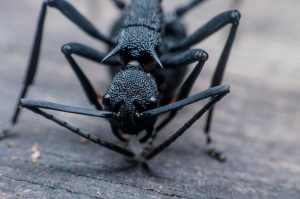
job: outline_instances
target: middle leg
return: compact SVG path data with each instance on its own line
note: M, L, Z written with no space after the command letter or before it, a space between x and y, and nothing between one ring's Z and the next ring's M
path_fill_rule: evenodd
M165 66L170 67L178 65L187 64L191 62L192 61L198 61L197 65L195 67L191 73L186 79L179 90L176 99L175 97L175 101L178 101L188 97L189 94L194 84L202 69L204 64L208 57L207 53L201 50L197 49L192 49L194 50L189 50L185 52L167 56L161 58ZM225 159L221 152L220 152L211 146L212 141L211 138L208 133L205 133L207 142L207 147L208 147L207 151L209 155L215 159L222 161L226 160ZM159 130L160 130L166 125L176 116L177 112L180 109L175 109L171 111L170 111L168 116L156 127L156 130L153 135L152 138L153 139L155 138ZM210 113L213 107L209 110L209 114Z
M221 84L227 63L232 46L234 41L238 26L241 15L237 10L231 10L222 13L218 15L194 32L194 33L169 47L171 51L183 50L188 48L193 45L205 39L209 36L215 33L226 25L231 24L230 32L217 64L216 68L214 72L213 77L211 82L211 86L216 86ZM213 113L213 108L209 110L208 115L206 122L205 129L205 133L207 137L207 143L210 144L211 142L210 135L209 135L211 124L212 117Z
M100 103L98 101L98 96L94 89L92 85L84 73L78 65L72 56L72 54L75 54L88 59L101 63L102 60L105 56L105 54L95 50L95 49L89 47L78 43L68 43L62 46L62 51L78 78L91 104L92 104L99 110L103 110ZM105 63L110 65L111 66L120 66L120 62L113 58L109 58Z
M176 70L175 66L176 67L189 64L194 62L198 62L191 73L190 74L186 79L179 90L176 97L175 98L175 102L180 100L186 98L190 92L195 82L203 67L205 62L208 58L208 54L204 51L200 49L192 49L185 52L184 52L173 54L166 56L162 56L161 58L163 65L167 68L174 68L174 70ZM159 131L166 125L175 117L178 110L172 110L166 118L159 124L157 126L155 130L154 137L155 137L157 132Z

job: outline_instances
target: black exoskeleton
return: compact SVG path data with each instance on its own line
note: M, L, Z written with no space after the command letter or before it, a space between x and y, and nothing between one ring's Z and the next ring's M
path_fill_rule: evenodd
M130 134L137 134L141 131L148 128L152 128L154 125L157 117L147 118L141 118L138 114L150 109L158 107L158 89L155 80L151 74L145 72L141 65L136 61L132 61L127 64L127 68L123 68L114 78L111 85L106 93L103 98L103 103L107 111L117 112L117 119L110 119L112 125L121 130L122 132ZM116 135L120 138L122 135Z
M123 13L120 19L114 24L110 38L100 32L66 0L45 0L42 5L34 42L23 87L10 126L16 125L20 111L19 105L45 117L50 120L91 141L129 157L133 157L137 155L127 147L104 140L78 128L50 114L42 109L48 109L109 119L114 134L120 141L127 143L133 135L138 135L140 143L147 143L141 156L145 160L151 159L176 140L180 136L208 110L208 116L205 128L208 143L212 143L209 133L214 104L223 98L229 91L229 85L220 86L225 68L236 33L240 17L239 11L234 10L223 12L212 19L187 37L186 31L181 19L186 13L205 0L192 0L183 6L170 13L163 12L161 5L161 0L132 0L130 5L126 5L122 0L111 0ZM41 101L25 99L29 87L33 82L37 69L46 12L48 7L56 8L71 21L90 36L107 44L110 52L104 53L82 44L76 43L68 43L62 46L62 51L79 80L90 102L96 109L87 109ZM188 49L193 45L203 40L223 27L228 24L232 26L212 79L211 88L191 96L189 94L208 57L207 53L200 49ZM89 80L72 56L77 55L109 66L113 77L111 85L103 96L96 93ZM152 142L160 130L174 118L178 110L185 106L206 98L210 98L203 108L197 111L193 117L167 139L157 146L153 146ZM221 161L225 160L221 153L211 148L208 154ZM184 79L188 64L196 63L191 73ZM165 112L169 114L156 125L157 117Z
M162 14L160 6L160 1L154 0L155 1L139 0L133 0L130 6L124 10L124 16L119 23L116 23L121 25L121 29L118 34L117 41L117 45L113 49L106 57L105 59L114 55L119 54L125 64L132 60L136 60L144 64L142 65L148 64L154 60L162 67L158 56L156 51L157 51L160 45L161 40L161 36Z

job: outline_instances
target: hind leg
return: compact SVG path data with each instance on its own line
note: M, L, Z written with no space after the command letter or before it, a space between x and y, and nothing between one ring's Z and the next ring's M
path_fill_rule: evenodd
M235 39L236 34L239 22L241 16L239 12L235 10L230 10L232 11L227 11L220 14L215 17L208 22L197 30L194 33L178 42L173 44L174 45L169 46L169 50L173 51L182 50L186 49L195 44L205 39L209 36L213 34L225 26L231 24L230 32L218 62L215 70L213 76L211 83L211 86L216 86L221 84L227 63L233 43ZM208 115L205 127L205 131L207 138L207 144L209 145L211 144L210 131L211 124L213 113L214 108L212 108L208 111Z
M101 33L82 15L74 8L71 4L64 0L45 0L42 5L38 22L33 45L28 65L26 74L24 80L23 87L19 95L12 118L2 132L5 136L13 126L17 123L20 113L19 103L20 99L25 97L30 87L33 83L38 68L38 64L43 34L44 24L46 16L47 8L50 7L55 8L58 10L66 17L75 24L82 30L92 37L93 37L106 43L111 46L115 43L109 38L105 36Z

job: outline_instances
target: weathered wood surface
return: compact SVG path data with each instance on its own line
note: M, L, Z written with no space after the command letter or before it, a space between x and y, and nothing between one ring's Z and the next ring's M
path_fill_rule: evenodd
M0 142L0 198L281 198L300 198L300 137L299 133L300 125L300 64L299 53L300 39L299 35L300 25L297 21L300 16L298 9L300 5L299 0L281 1L269 1L252 0L245 1L240 10L243 15L238 38L230 59L225 81L231 84L232 92L218 106L213 126L213 137L217 146L227 154L229 160L224 164L213 161L204 154L204 137L202 133L203 119L169 148L156 158L149 162L150 172L127 161L119 155L93 144L83 144L78 137L39 116L24 110L20 122L13 131L10 137ZM19 91L24 74L39 9L39 1L33 0L22 1L0 0L0 57L1 61L0 74L0 119L1 123L9 119ZM30 91L29 97L36 99L43 99L66 104L90 107L73 73L60 52L60 45L70 41L79 41L101 49L104 47L80 32L56 11L49 10L40 68L36 84ZM223 31L198 46L210 52L210 59L193 92L207 88L210 76L226 35ZM98 11L94 6L90 8L80 0L73 3L90 18L94 18L95 24L106 32L117 12L108 1L101 1ZM189 25L190 31L194 30L215 14L229 8L229 2L211 1L191 13L185 20ZM95 132L99 135L114 139L110 134L109 125L100 119L81 117L68 114L58 114L77 125ZM92 79L99 92L104 92L110 81L105 68L80 59L81 64ZM164 131L159 140L171 133L190 117L201 104L195 104L185 109ZM35 165L31 160L31 147L37 143L42 156ZM175 2L170 0L166 4Z

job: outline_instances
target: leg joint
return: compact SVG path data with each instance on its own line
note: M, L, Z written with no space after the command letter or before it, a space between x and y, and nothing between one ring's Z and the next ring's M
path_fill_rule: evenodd
M207 61L207 60L209 56L207 52L203 50L199 49L196 49L196 51L194 55L196 60L202 61L203 62Z
M49 6L54 6L56 4L56 0L44 0L44 4L45 4Z
M236 10L232 10L230 13L230 18L233 23L235 23L239 22L240 18L241 18L241 16L240 12Z
M72 49L70 44L64 44L61 48L62 53L64 53L65 55L69 55L73 52L71 52Z

